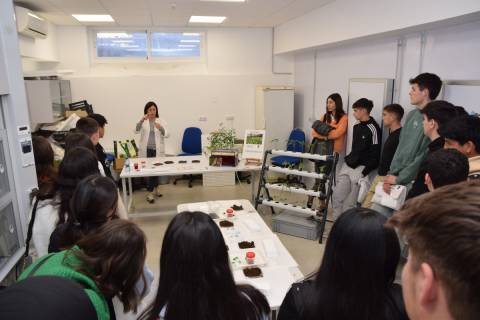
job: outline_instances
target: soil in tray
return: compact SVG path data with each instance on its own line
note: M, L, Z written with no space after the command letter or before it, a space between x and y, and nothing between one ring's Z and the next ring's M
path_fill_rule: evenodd
M254 241L248 242L250 241L241 241L243 242L239 242L238 245L240 249L255 248L255 244Z
M263 277L263 274L261 269L257 267L250 267L252 268L247 268L243 269L243 272L246 277L253 278Z
M223 220L219 222L220 227L233 227L234 225L234 223L229 221Z

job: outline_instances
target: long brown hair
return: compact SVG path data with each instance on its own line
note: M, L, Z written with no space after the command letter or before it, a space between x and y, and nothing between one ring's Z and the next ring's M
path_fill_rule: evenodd
M324 122L331 123L332 119L333 118L337 123L345 114L345 112L343 108L343 102L341 96L337 93L333 93L327 97L326 101L327 103L329 98L330 99L334 101L336 109L335 110L335 114L332 114L328 109L328 107L326 107L326 113L324 116Z
M125 220L120 219L108 222L99 228L97 232L88 235L79 241L78 245L81 250L76 250L72 252L81 262L77 270L93 279L96 283L102 293L109 299L117 294L124 307L124 311L136 311L141 298L144 294L147 286L143 273L143 268L146 256L146 237L144 233L135 223ZM143 281L144 292L138 293L135 288L135 284L141 277Z
M57 179L58 175L57 171L54 167L54 152L48 140L42 136L32 136L32 140L36 171L39 190L35 195L40 199L52 198L55 194L57 186Z

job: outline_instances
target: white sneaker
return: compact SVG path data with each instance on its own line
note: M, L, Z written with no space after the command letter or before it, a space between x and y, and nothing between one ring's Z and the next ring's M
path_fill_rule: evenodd
M155 200L153 192L152 192L148 193L148 194L146 198L147 202L152 203L150 204L154 203Z
M160 190L160 188L161 187L157 186L154 191L154 192L157 197L161 197L163 196Z

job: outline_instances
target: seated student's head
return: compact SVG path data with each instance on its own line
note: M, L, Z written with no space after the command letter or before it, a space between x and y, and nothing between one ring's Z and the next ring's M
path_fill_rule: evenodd
M473 320L480 319L480 201L480 181L473 180L443 187L422 195L406 202L405 206L390 219L389 223L398 229L408 246L408 259L402 274L403 293L408 314L411 320L459 319L466 320Z
M118 198L118 193L115 183L109 178L98 175L93 175L85 178L79 182L74 192L70 201L70 207L66 224L59 226L59 243L55 245L60 249L66 249L72 246L85 236L98 230L101 226L110 221L117 218L116 213Z
M418 75L414 78L409 80L411 87L409 94L411 104L422 108L430 101L436 99L440 91L442 86L442 82L440 78L435 74L431 73L423 73Z
M385 299L395 277L395 272L400 256L400 249L399 242L394 229L385 227L386 218L379 213L370 209L362 208L355 208L346 211L335 221L326 244L325 251L321 265L315 281L315 292L310 293L312 298L305 306L306 314L305 319L383 319L385 315Z
M157 319L161 311L165 313L164 319L196 319L200 320L213 319L263 319L262 314L268 314L269 310L268 303L263 295L252 288L249 289L257 294L246 297L246 293L235 284L230 267L227 247L219 228L209 215L201 212L182 212L175 217L168 226L163 241L160 258L160 275L158 292L154 301L141 318L146 319Z
M382 117L383 115L383 124L386 128L390 128L392 125L396 124L400 124L404 114L404 110L402 106L398 104L389 104L384 107Z
M125 312L132 311L136 311L137 307L144 292L140 293L137 292L135 286L139 279L143 279L144 283L143 287L146 288L145 280L143 277L143 267L145 263L146 253L146 237L144 233L135 223L121 219L117 219L104 224L95 232L88 235L81 239L77 244L81 250L70 251L82 262L78 268L78 271L85 274L95 281L103 295L107 298L118 297L122 303Z
M100 175L97 157L91 150L83 147L76 147L67 152L59 166L58 185L58 190L60 198L59 219L59 223L63 223L65 220L65 215L69 212L70 200L77 185L83 178L92 175Z
M0 291L0 319L42 320L61 319L66 319L67 314L69 320L74 320L97 319L97 314L95 309L84 289L81 285L74 281L66 278L53 276L43 276L39 277L31 277L16 283L5 289Z
M430 191L443 186L460 182L467 180L469 172L469 163L467 157L456 149L439 149L434 152L429 154L426 159L426 168L425 183Z
M32 141L35 163L37 178L39 189L37 196L43 198L47 198L52 197L56 189L57 171L54 167L54 153L50 143L47 139L41 136L32 136Z
M98 144L100 137L99 129L99 125L96 120L92 118L86 117L79 119L76 124L76 131L79 132L83 133L90 137L91 140L94 145Z
M373 108L373 103L370 99L362 98L354 102L352 106L353 110L353 114L356 120L363 121L367 121L369 118L370 113Z
M440 135L445 138L445 148L452 148L456 149L464 154L469 158L480 155L480 118L476 116L472 116L468 115L455 118L448 122L440 131Z
M439 130L445 126L449 121L459 116L467 115L466 111L461 107L455 106L449 102L441 100L430 101L420 112L421 112L423 116L423 127L424 133L428 138L433 138L439 134Z
M96 154L96 150L94 145L92 141L89 136L84 133L80 132L72 132L68 133L65 139L65 153L67 153L72 149L76 147L82 147L86 148L90 150L95 154Z
M91 113L93 114L89 114L88 117L93 119L98 123L99 127L99 138L103 138L104 137L105 129L105 124L107 124L108 123L106 119L103 115L96 113Z

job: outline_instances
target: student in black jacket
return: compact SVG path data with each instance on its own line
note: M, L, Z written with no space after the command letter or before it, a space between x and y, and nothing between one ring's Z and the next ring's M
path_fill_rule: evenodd
M373 108L373 102L365 98L362 98L352 104L354 117L359 121L353 128L352 148L350 153L345 157L345 161L338 175L335 188L332 196L333 218L335 219L339 217L341 213L356 206L359 189L358 181L369 174L370 172L378 167L380 156L381 131L378 125L374 119L370 117L370 113Z
M400 256L399 240L394 229L384 226L386 218L371 209L356 208L347 211L334 223L325 247L325 253L319 270L314 279L297 284L293 284L283 301L278 314L278 320L401 320L408 319L403 301L401 286L394 283L395 275Z
M101 164L104 169L105 173L106 176L112 178L112 175L110 169L106 164L106 154L103 147L99 142L95 145L97 157ZM99 137L100 139L104 137L105 129L105 124L107 124L108 123L106 119L103 115L95 113L88 115L88 117L93 119L96 120L99 126Z
M375 193L376 186L383 181L388 172L399 142L399 139L402 128L401 121L404 114L404 110L402 106L398 104L389 104L383 108L383 114L382 118L384 127L389 130L389 134L383 146L379 165L377 175L372 181L371 186L365 199L362 204L362 207L369 208L371 207L372 203L371 201Z

